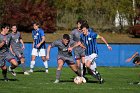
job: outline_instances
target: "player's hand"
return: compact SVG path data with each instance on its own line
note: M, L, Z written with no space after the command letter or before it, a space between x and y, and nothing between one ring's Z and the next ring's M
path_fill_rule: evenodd
M38 48L39 48L41 44L40 43L35 46Z
M131 60L131 58L129 58L125 61L128 62L132 61Z
M68 50L68 52L71 52L73 48L71 47L69 47Z
M111 46L107 46L109 50L112 50L112 47Z
M26 49L25 48L25 46L22 46L22 50Z

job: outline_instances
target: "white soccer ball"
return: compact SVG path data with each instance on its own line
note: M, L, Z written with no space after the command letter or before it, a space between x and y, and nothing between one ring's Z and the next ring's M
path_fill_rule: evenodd
M82 77L78 76L77 75L74 79L74 83L79 84L81 84L83 81Z

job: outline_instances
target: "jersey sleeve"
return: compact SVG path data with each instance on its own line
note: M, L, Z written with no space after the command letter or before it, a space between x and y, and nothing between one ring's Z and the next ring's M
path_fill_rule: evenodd
M44 31L42 28L40 32L42 38L42 36L45 36Z
M55 47L59 45L59 41L57 40L50 44L51 45L51 47Z

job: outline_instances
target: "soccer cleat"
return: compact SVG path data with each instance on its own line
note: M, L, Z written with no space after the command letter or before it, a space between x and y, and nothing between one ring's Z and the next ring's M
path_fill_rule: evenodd
M47 68L45 72L48 73L48 69Z
M9 70L13 76L16 76L16 74L13 70L12 68L11 70L11 66L9 66Z
M24 74L25 75L31 75L29 73L25 71Z
M33 73L33 70L31 69L28 71L31 73Z
M104 79L101 78L99 82L101 84L105 83L104 82Z
M5 82L8 82L9 80L6 76L4 79Z
M80 77L82 78L82 82L85 83L86 83L86 79L84 77Z
M57 78L54 83L59 83L59 80Z
M13 76L16 76L16 73L14 71L10 71Z

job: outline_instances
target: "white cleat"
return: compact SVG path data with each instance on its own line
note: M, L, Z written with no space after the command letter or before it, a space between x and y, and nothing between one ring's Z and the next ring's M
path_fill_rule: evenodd
M57 78L54 83L59 83L59 80Z
M24 74L25 75L31 75L29 73L25 71Z
M45 73L49 73L48 68L45 72Z
M82 82L85 83L86 83L86 79L84 77L80 77L82 78Z
M9 69L9 73L10 71L12 75L15 76L16 76L16 74L13 69L12 70L10 65L8 71Z
M31 73L33 73L33 70L31 69L28 71Z

